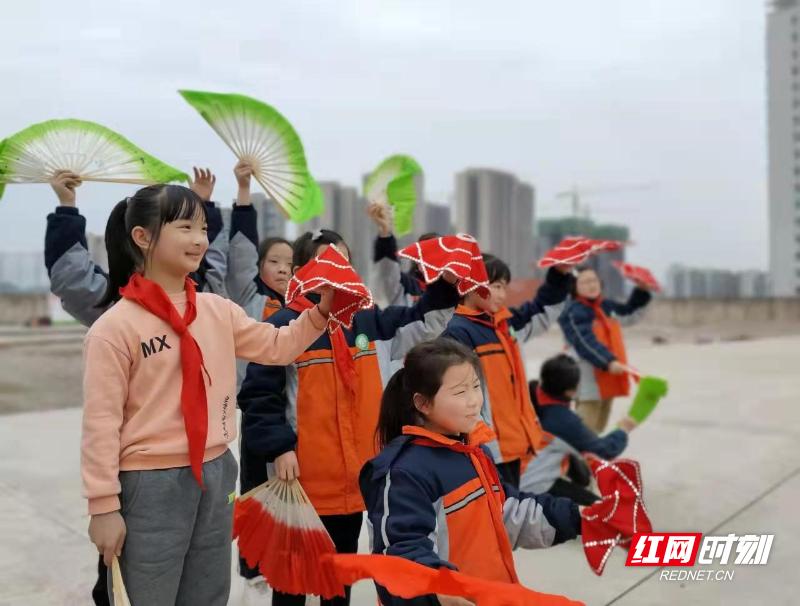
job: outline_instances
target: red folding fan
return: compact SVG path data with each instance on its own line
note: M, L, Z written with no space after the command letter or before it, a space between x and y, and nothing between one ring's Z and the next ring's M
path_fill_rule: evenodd
M370 291L341 252L334 245L330 245L323 253L298 270L290 280L287 288L286 299L287 306L298 297L303 296L323 286L330 286L335 290L335 294L329 320L331 331L341 324L351 329L354 313L373 307L374 302Z
M600 252L619 250L623 245L620 241L592 239L582 236L571 236L565 238L554 247L545 253L538 263L539 268L547 268L556 265L577 265L584 262L591 256Z
M613 265L618 269L625 278L635 282L640 282L655 292L661 292L661 286L651 272L647 268L619 261L613 261Z
M239 551L250 567L257 567L269 585L281 593L318 595L327 599L345 595L343 585L337 581L331 570L319 567L322 556L335 554L335 548L331 539L306 494L297 480L286 481L275 478L257 487L237 499L234 510L233 536L238 539Z
M479 295L485 298L489 297L488 278L480 249L476 240L467 234L459 234L440 237L414 243L398 252L398 256L411 260L418 265L427 285L439 279L446 270L457 276L458 280L457 288L460 295L464 296L470 292L477 291Z
M634 533L652 533L652 526L643 501L641 475L638 462L630 459L619 459L607 461L590 454L584 454L595 477L602 500L582 509L582 537L585 555L591 568L597 575L601 575L613 549L618 546L624 548L628 548Z

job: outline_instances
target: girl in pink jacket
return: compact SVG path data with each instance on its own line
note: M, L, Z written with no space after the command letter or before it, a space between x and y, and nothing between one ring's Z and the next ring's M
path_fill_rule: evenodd
M236 439L236 357L271 365L288 365L324 332L333 292L326 290L319 304L282 329L249 318L238 305L214 294L197 292L187 274L196 271L208 246L205 206L193 191L175 184L146 187L116 205L109 218L105 238L109 261L109 287L101 306L115 304L92 325L85 341L84 405L81 462L83 489L91 517L89 535L108 565L118 556L131 603L153 606L183 604L226 605L230 586L231 527L237 468L227 444Z

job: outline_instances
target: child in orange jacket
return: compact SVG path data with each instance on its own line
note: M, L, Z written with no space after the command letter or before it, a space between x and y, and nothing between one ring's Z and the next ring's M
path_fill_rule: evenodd
M481 579L510 583L518 582L512 551L517 548L546 548L574 538L582 531L578 506L568 499L524 493L502 480L485 444L493 434L481 421L483 394L479 357L463 345L444 337L415 346L407 355L405 366L392 377L383 395L377 435L384 450L363 468L359 482L367 507L373 553L402 557L432 568L447 567ZM402 600L377 587L384 606L470 604L461 598L439 595Z

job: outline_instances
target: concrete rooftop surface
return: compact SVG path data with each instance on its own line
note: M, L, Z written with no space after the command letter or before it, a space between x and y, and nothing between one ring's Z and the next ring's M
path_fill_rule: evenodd
M658 568L625 568L623 550L615 551L602 577L595 576L588 567L579 541L540 551L516 551L515 558L522 583L537 590L566 595L590 605L664 605L681 604L772 605L800 603L796 566L800 561L800 421L800 371L800 335L755 340L655 346L640 338L629 341L630 360L639 369L669 379L671 393L643 425L635 430L625 455L641 462L645 501L656 531L775 535L768 564L761 566L726 566L735 573L732 581L661 581ZM57 410L0 415L0 606L89 605L97 555L88 539L85 503L80 495L79 468L80 403L71 387ZM559 349L557 335L550 335L526 347L529 376L536 376L540 361ZM373 585L364 581L354 588L352 604L375 605ZM242 582L234 572L230 604L241 604ZM611 421L625 413L627 401L616 402ZM362 550L366 550L366 532L362 532ZM73 353L63 350L55 359ZM14 409L25 409L23 400Z

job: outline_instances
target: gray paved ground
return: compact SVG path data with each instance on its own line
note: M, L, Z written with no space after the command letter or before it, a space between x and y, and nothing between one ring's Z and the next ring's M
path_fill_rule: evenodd
M640 369L670 378L671 396L646 424L634 432L628 454L642 462L646 501L656 529L666 531L695 531L718 534L776 534L769 564L762 567L736 567L733 582L662 582L647 569L625 569L621 550L611 560L603 577L595 577L587 566L578 542L543 551L517 553L517 563L523 583L540 590L568 595L592 605L731 604L797 604L800 587L795 570L800 559L800 520L796 512L800 496L800 374L797 370L800 336L700 345L686 343L655 347L640 339L630 340L631 358ZM78 469L79 408L0 416L0 605L26 605L88 604L88 590L93 580L95 553L85 534L87 522L79 492ZM79 387L74 378L76 346L58 345L50 356L58 370L32 385L25 384L20 371L7 368L0 374L0 401L17 404L11 409L21 409L34 398L48 398L53 407L74 406L79 403ZM528 369L535 372L541 359L559 348L554 335L529 348ZM353 604L374 605L374 591L364 582L355 588ZM238 604L241 587L235 576L231 604ZM618 403L614 416L624 413L625 403ZM29 366L37 368L36 356L30 354Z

